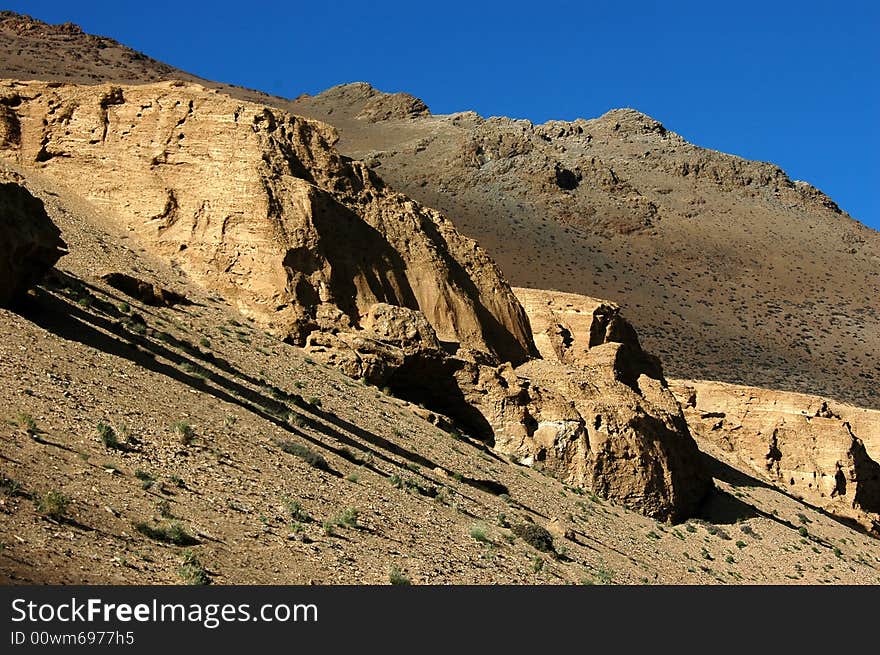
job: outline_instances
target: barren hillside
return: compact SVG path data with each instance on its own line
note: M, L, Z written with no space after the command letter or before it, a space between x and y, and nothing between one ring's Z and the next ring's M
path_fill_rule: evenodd
M483 118L471 112L443 116L400 110L376 114L376 104L410 107L412 100L380 93L366 84L351 84L296 101L293 111L331 122L341 132L340 149L376 168L389 183L452 217L457 226L485 246L515 285L579 293L620 302L637 328L647 349L660 355L670 374L822 394L863 405L880 406L876 389L880 371L880 235L844 214L833 201L805 182L792 181L775 165L749 161L692 145L651 118L631 109L610 111L601 118L535 125L521 119Z

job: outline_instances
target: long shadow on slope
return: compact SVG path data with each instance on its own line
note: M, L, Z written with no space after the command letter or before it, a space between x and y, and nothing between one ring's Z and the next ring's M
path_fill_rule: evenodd
M424 457L386 439L309 404L296 394L287 394L274 387L274 392L296 407L296 413L306 426L344 445L338 448L314 438L289 424L286 419L294 410L279 399L269 397L201 366L196 362L147 337L127 330L121 321L127 317L109 303L102 303L96 308L109 316L101 316L51 292L39 290L37 299L30 299L21 308L22 315L56 335L131 361L137 365L175 380L225 402L235 404L317 447L326 449L353 464L365 467L388 479L391 475L352 453L348 448L360 450L395 467L405 466L377 449L383 449L423 468L442 470L452 478L453 472ZM459 478L464 484L495 494L506 493L506 488L493 481ZM258 385L262 383L238 371L225 361L224 371ZM371 445L360 442L342 431L347 431ZM67 277L72 284L79 281L60 272L59 277ZM194 374L183 372L177 367L188 367ZM174 365L156 361L157 356L167 360ZM317 419L326 421L341 430L334 429Z
M260 378L256 378L241 371L209 350L204 350L186 340L178 338L167 332L158 332L158 338L167 344L205 362L220 370L253 386L266 388L270 393L271 399L248 388L237 385L231 390L257 405L267 409L270 415L286 416L291 410L286 403L291 403L377 447L403 458L414 464L430 468L439 468L430 460L349 422L334 414L322 411L318 407L306 403L301 395L288 393ZM130 320L129 316L123 313L112 303L105 302L97 294L105 295L119 301L123 300L108 292L54 268L47 281L68 290L81 290L75 295L81 299L85 293L99 311L117 320ZM471 487L496 496L509 493L508 487L496 481L459 476L459 481ZM173 361L177 365L186 367L218 384L230 381L218 377L208 370L185 361ZM155 345L152 341L128 332L123 336L127 341L136 343L148 350ZM327 432L321 424L302 417L312 428L339 439L337 432ZM471 445L503 462L504 460L484 445L468 440ZM153 351L154 355L172 359L166 354ZM444 468L445 473L452 476L452 471ZM346 445L360 447L355 442ZM379 453L371 451L374 455L382 457ZM361 464L360 460L350 460Z
M820 507L812 504L791 494L784 489L749 475L710 455L701 451L706 466L712 477L736 487L750 487L768 489L778 493L795 502L803 505L833 521L868 536L877 538L877 533L867 529L855 520L835 515ZM766 518L795 531L799 530L800 526L758 508L725 491L715 488L707 497L701 507L700 513L702 518L717 524L733 524L746 519L758 517ZM831 547L826 541L811 535L811 539Z

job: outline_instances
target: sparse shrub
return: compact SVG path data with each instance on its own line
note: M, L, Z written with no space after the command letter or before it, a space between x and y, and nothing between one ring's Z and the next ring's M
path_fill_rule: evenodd
M164 499L158 503L157 508L159 513L161 517L168 519L173 519L174 517L171 509L171 505L169 501Z
M388 478L391 485L408 493L413 492L432 498L436 498L441 492L434 486L428 486L412 478L403 478L397 474L393 474Z
M199 342L200 346L201 346L206 349L210 349L211 348L211 344L209 340L205 337L201 337Z
M15 420L16 425L30 435L34 435L38 432L37 423L33 416L26 413L18 413Z
M554 549L552 536L548 530L534 523L525 523L516 525L512 528L512 532L518 537L536 549L542 552L553 552Z
M735 545L740 549L741 549L745 548L747 544L743 541L742 540L738 540Z
M138 469L134 474L137 479L141 481L142 485L142 488L146 490L153 486L155 479L153 475L145 471Z
M179 523L173 521L166 524L157 526L152 526L143 522L135 523L134 528L141 534L157 541L180 546L184 546L195 545L199 543L197 539L188 534L185 530Z
M488 536L487 531L485 526L481 524L475 524L471 526L469 533L472 538L478 542L483 543L492 543Z
M113 427L105 423L102 422L97 424L96 429L99 436L104 446L111 449L120 450L125 450L125 447L123 443L119 441L117 434Z
M596 573L597 577L602 584L609 584L612 580L615 572L603 568L599 568Z
M147 331L147 325L143 317L133 312L127 319L124 319L123 324L129 332L139 335L145 335Z
M35 504L37 512L44 517L57 521L61 521L65 518L70 502L69 498L56 490L51 490L40 496L35 499Z
M658 540L662 537L652 530L647 533L647 536L649 539Z
M208 378L208 370L201 366L186 361L180 364L180 369L192 376L204 380Z
M798 531L798 532L801 537L806 538L809 536L809 532L805 526L801 526Z
M321 399L316 397L313 397L308 400L308 404L315 408L321 407Z
M22 495L22 485L18 482L1 474L0 475L0 493L6 496L10 497Z
M505 513L499 513L497 516L497 523L499 527L504 528L509 528L510 526L509 522L506 517Z
M410 579L396 566L392 566L389 575L389 581L391 585L396 585L407 586L411 585Z
M122 302L118 303L117 308L120 312L124 314L128 314L131 310L130 304L127 302Z
M181 442L184 446L188 446L192 444L195 439L195 433L192 427L186 421L179 421L172 426L172 430L177 434Z
M169 476L169 480L177 487L180 488L184 488L186 485L185 481L181 478L177 474Z
M329 472L331 469L327 461L321 454L314 451L302 444L288 440L278 441L279 448L285 452L297 456L316 469L323 470Z
M355 472L351 472L346 478L347 481L354 483L358 483L359 479L359 475Z
M728 554L725 559L725 561L729 564L733 564L735 563L735 559L732 555Z
M292 521L300 523L306 523L311 521L312 519L308 512L306 511L298 501L290 498L284 498L282 502Z
M351 507L346 509L333 520L336 525L355 528L358 527L359 510L355 508Z
M532 568L534 573L536 574L542 571L545 563L543 558L537 555L535 555L532 562Z
M192 551L184 551L182 563L178 568L178 574L187 585L207 585L211 582L209 577L207 571Z

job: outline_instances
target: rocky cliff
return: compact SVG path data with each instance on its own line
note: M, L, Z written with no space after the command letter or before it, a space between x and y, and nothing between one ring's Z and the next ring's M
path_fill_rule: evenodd
M448 348L462 346L487 353L493 360L520 363L535 353L525 315L495 264L475 242L462 236L443 215L388 189L371 170L338 154L332 147L337 135L328 125L234 99L199 86L175 82L138 86L91 86L9 81L0 86L0 155L62 184L94 205L95 210L122 224L152 251L168 259L198 282L232 300L241 311L299 344L315 329L357 328L368 309L378 301L421 310Z
M462 350L455 356L446 355L430 326L419 313L403 308L375 304L360 332L312 333L305 349L315 357L346 372L448 416L472 436L483 439L515 463L539 469L571 485L584 489L661 520L679 520L694 515L712 485L677 401L667 389L657 359L643 352L633 331L613 305L600 303L590 316L583 343L573 342L570 347L578 354L556 359L550 349L545 360L534 360L515 367L508 363L496 365L475 353ZM528 310L534 310L537 291L517 290ZM529 312L537 337L546 336L541 314ZM556 332L566 329L557 324Z
M880 412L858 408L816 396L704 381L672 381L671 388L682 405L689 424L695 435L733 454L757 476L836 514L860 519L869 526L875 526L880 510Z

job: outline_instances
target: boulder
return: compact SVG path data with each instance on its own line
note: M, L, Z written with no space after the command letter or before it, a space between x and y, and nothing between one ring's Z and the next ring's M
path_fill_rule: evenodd
M42 202L21 185L13 183L0 183L0 306L8 306L29 288L40 280L47 270L53 267L66 250L66 246L60 236L60 231L49 218Z
M117 272L101 275L102 280L115 289L148 305L170 307L181 304L187 305L191 304L185 296L165 288L155 283L144 280L128 274Z

